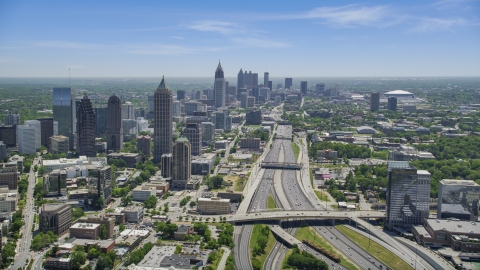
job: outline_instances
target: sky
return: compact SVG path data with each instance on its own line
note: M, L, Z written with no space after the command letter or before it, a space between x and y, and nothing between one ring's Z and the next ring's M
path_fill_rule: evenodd
M341 1L187 1L13 1L1 0L0 5L0 77L65 77L70 71L71 77L212 77L220 59L226 77L236 76L240 68L261 74L267 70L271 77L381 77L480 76L480 0L405 1L369 1L363 2Z

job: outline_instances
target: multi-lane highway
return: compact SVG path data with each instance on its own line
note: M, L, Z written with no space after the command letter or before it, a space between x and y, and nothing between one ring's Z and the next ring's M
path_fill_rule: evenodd
M27 261L31 259L30 251L30 247L32 238L32 228L34 224L34 215L35 215L33 194L35 183L35 174L33 170L33 167L38 164L38 159L35 159L31 167L32 168L28 175L28 179L29 183L26 196L26 201L24 213L24 219L25 224L23 228L22 237L19 241L18 250L16 251L17 255L16 259L14 263L10 268L15 270L19 268L23 268Z

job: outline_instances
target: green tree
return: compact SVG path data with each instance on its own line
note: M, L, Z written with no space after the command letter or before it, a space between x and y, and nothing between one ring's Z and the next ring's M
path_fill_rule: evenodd
M176 247L174 253L175 254L180 254L182 251L182 246L180 245L176 245Z
M113 261L107 256L104 255L100 256L97 262L97 264L95 268L96 270L111 269L113 266Z
M101 224L100 229L100 238L103 239L107 239L107 229L105 225L106 224Z
M78 270L85 262L86 260L86 255L84 251L75 251L71 253L72 267L74 270Z
M152 209L150 208L155 208L158 200L157 201L157 197L154 195L149 196L146 200L145 199L144 206L147 208Z
M124 231L126 227L125 226L122 222L120 225L119 223L119 230L120 232Z

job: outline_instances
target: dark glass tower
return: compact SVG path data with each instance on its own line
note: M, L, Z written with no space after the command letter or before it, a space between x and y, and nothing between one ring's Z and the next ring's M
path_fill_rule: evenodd
M225 107L226 85L224 77L224 72L220 62L219 63L215 72L214 94L215 96L215 107L219 108L224 107Z
M92 104L89 98L85 95L81 100L79 105L77 109L77 152L79 156L96 157L95 136L95 113L93 109Z
M59 87L57 88L53 88L53 120L58 122L58 134L63 135L69 137L70 141L70 148L73 149L74 145L74 135L76 131L76 126L75 122L76 118L75 93L74 89L67 87Z
M45 146L45 147L49 148L50 136L51 138L54 134L54 129L53 118L39 118L38 121L40 121L41 125L41 145Z
M106 137L107 137L107 150L112 150L114 151L123 149L123 139L122 116L122 104L120 98L114 94L108 99L108 117Z
M172 139L173 135L172 124L172 111L173 107L172 94L165 82L163 77L162 80L156 91L154 95L154 162L159 163L163 154L172 153Z
M237 89L243 88L244 86L244 74L241 68L240 70L237 77Z

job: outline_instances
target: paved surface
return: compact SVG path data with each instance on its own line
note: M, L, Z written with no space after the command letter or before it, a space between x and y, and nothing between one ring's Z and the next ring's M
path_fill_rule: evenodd
M298 206L299 210L273 211L265 211L257 210L255 213L239 214L227 217L227 221L232 222L246 222L262 220L279 220L293 218L316 219L329 219L372 218L385 218L385 212L373 211L328 211L306 210L305 204L307 201L294 193L295 186L288 190L292 194L287 194L289 201L293 202L292 209L295 209L294 206Z
M11 269L15 270L19 268L23 268L26 264L27 259L30 260L32 256L30 253L30 247L33 235L32 230L34 223L34 217L35 213L34 206L34 199L33 194L35 183L35 174L33 171L34 166L38 164L39 159L35 159L31 167L31 170L28 175L28 179L29 183L26 195L26 202L24 212L25 225L23 227L22 238L17 241L17 256L15 261L10 268Z
M225 269L225 267L227 259L231 252L231 250L225 247L222 247L220 248L224 250L224 253L222 257L221 261L220 261L217 269Z

